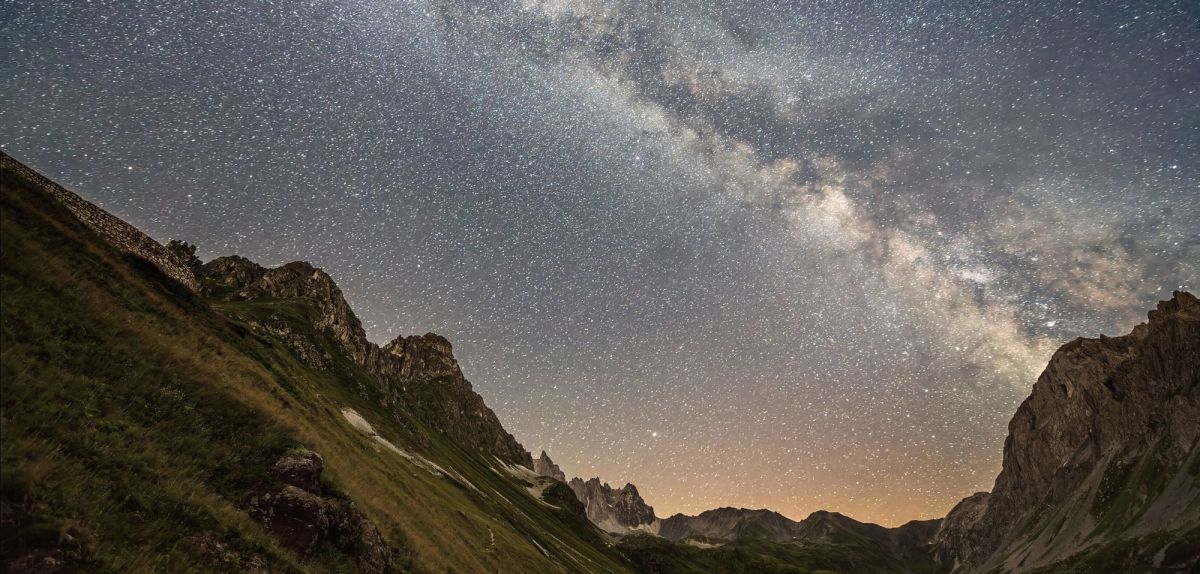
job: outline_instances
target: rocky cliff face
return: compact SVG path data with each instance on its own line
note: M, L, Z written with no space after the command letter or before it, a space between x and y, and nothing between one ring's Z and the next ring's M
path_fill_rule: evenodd
M567 481L565 473L561 470L559 466L553 462L544 449L539 458L535 459L533 469L538 475L551 478L563 482Z
M383 377L390 382L392 396L397 400L402 401L428 425L440 432L454 438L460 445L496 455L502 459L532 468L533 462L531 456L515 438L504 429L493 411L489 408L464 377L454 356L450 342L439 335L428 333L421 336L399 337L384 346L377 368Z
M237 255L213 260L199 268L203 284L215 296L228 301L289 300L303 301L316 312L312 328L330 339L352 363L364 367L379 378L386 401L406 406L427 425L453 439L462 446L495 455L507 461L532 466L531 456L502 426L496 416L463 376L448 340L433 333L417 336L399 337L381 348L368 340L363 326L328 273L305 262L293 262L270 270ZM281 340L308 364L316 368L329 368L333 361L323 350L321 342L307 339L280 319L267 318L252 321L257 328Z
M433 333L403 337L396 338L383 347L384 353L392 358L396 375L405 378L421 375L429 377L462 377L461 370L454 356L451 343L445 338Z
M164 273L197 294L202 290L194 269L194 247L191 252L169 249L135 227L116 217L22 164L0 151L0 171L22 179L29 185L36 187L59 201L79 220L119 250L147 261Z
M593 523L610 532L624 532L652 524L656 520L653 508L645 503L634 485L628 484L617 490L595 478L585 481L579 478L573 478L569 484L576 496L585 506L587 516Z
M936 539L936 556L944 565L959 571L993 570L1022 571L1052 564L1104 548L1107 553L1117 548L1132 567L1184 568L1197 566L1197 551L1183 552L1178 544L1194 544L1200 524L1200 455L1196 444L1200 435L1200 302L1188 293L1176 292L1171 300L1160 303L1149 319L1126 336L1076 340L1059 348L1010 423L1001 472L991 493L976 494L959 504L946 519Z

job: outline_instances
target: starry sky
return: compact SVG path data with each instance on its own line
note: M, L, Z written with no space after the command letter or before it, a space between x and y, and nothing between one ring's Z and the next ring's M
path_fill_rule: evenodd
M432 2L391 0L134 2L2 0L0 12L0 148L155 236L196 242L204 259L236 253L270 266L301 258L325 269L337 280L374 341L431 330L451 338L466 374L508 428L534 454L545 448L569 475L635 483L659 516L723 506L767 507L796 519L823 508L888 525L942 515L963 496L992 487L1008 420L1057 346L1075 337L1125 333L1174 288L1195 289L1200 253L1200 12L1194 2L873 2L497 0Z

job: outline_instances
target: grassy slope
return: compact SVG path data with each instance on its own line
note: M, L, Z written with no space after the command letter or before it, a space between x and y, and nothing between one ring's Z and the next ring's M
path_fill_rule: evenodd
M327 461L326 480L350 495L412 570L429 572L520 571L621 571L628 567L595 529L531 498L519 482L496 473L490 463L429 433L403 411L385 410L355 390L370 387L370 376L339 359L342 369L321 373L301 364L282 344L243 327L236 317L263 311L248 303L215 309L141 261L117 252L43 194L4 174L0 208L0 365L4 528L0 540L0 559L5 562L38 549L56 549L72 556L88 571L209 570L212 566L186 540L197 532L213 532L237 554L258 556L277 571L348 571L353 567L343 556L327 551L304 563L282 549L238 508L252 489L272 485L265 469L284 450L301 445L320 452ZM346 405L360 412L385 438L459 472L480 489L478 493L428 473L350 428L339 412ZM306 307L281 301L281 315L302 329Z

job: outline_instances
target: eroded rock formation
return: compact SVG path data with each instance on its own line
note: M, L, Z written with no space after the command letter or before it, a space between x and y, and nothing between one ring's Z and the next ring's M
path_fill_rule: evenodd
M569 484L579 500L584 504L588 518L603 529L613 532L622 532L655 522L654 509L645 503L634 485L628 484L617 490L595 478L585 481L574 477Z

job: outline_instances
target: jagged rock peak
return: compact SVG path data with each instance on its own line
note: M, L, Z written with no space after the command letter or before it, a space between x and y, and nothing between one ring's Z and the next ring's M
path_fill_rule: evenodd
M585 482L579 478L572 478L569 485L586 508L588 518L603 529L613 532L622 532L656 522L653 508L645 503L634 485L628 483L620 489L614 489L606 483L602 483L599 478L592 478Z
M1174 291L1170 300L1161 301L1157 304L1156 309L1149 312L1148 317L1150 322L1162 321L1169 316L1178 316L1193 320L1200 319L1200 299L1189 292L1183 291Z
M369 342L360 321L347 303L340 289L329 275L321 269L300 260L260 272L261 268L241 258L235 260L225 258L210 263L204 273L207 282L235 285L248 278L254 278L225 298L232 300L252 300L266 298L301 298L311 300L320 312L314 327L330 332L354 363L370 366L376 361L378 354L377 347Z
M565 474L558 465L553 462L545 450L543 450L538 458L533 461L534 466L534 470L538 475L556 479L563 482L567 481Z

